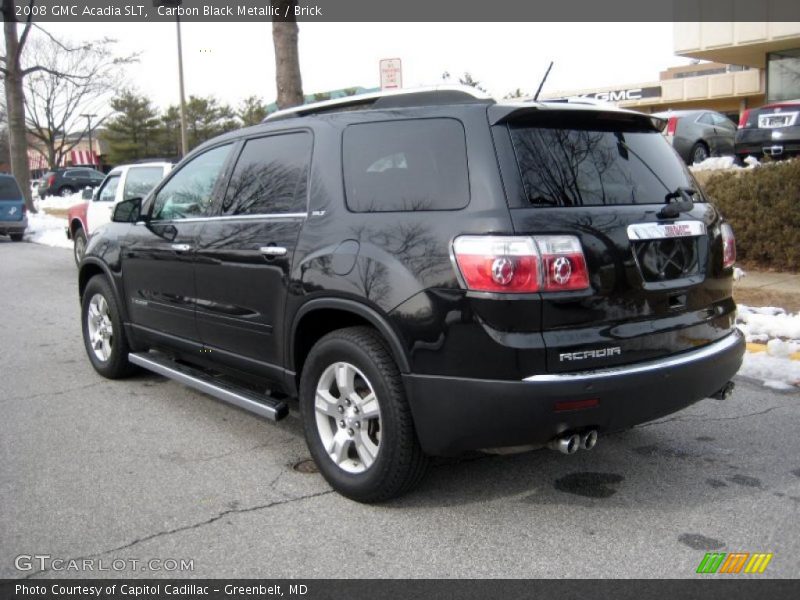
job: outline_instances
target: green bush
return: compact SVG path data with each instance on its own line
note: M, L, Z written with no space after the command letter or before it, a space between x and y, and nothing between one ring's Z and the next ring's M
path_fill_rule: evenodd
M769 163L754 169L730 171L712 174L702 185L707 195L733 227L736 239L738 261L756 267L792 271L800 271L800 159L774 163Z

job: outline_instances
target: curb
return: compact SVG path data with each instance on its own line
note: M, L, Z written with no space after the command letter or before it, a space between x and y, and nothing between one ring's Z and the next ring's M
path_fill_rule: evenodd
M747 342L746 346L747 352L754 353L759 353L767 351L767 345L762 343ZM800 361L800 352L796 352L786 357L791 360Z

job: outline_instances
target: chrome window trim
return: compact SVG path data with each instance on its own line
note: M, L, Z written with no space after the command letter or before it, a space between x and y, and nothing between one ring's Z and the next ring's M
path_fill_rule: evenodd
M203 217L194 217L182 219L158 220L149 221L150 224L163 224L195 222L223 221L228 220L247 220L270 219L307 218L309 213L303 212L301 213L278 213L245 215L226 215ZM138 221L134 224L141 225L147 223L146 221Z
M741 343L743 339L742 333L738 329L721 340L711 343L696 350L692 350L670 358L660 359L628 366L613 367L605 369L567 373L533 375L522 380L528 382L572 382L599 379L652 372L688 364L700 360L712 357L728 350Z

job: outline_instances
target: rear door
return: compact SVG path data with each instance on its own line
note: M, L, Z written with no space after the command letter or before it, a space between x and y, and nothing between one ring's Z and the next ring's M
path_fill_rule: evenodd
M169 344L179 346L188 341L196 343L199 338L195 321L196 288L194 262L198 235L208 218L214 214L220 182L224 180L225 167L233 146L229 143L202 152L185 163L166 180L148 200L145 209L149 215L149 220L136 224L125 238L121 254L123 278L131 322L153 338L167 340Z
M197 247L197 316L201 340L219 360L237 366L242 360L254 362L267 375L280 375L283 358L284 314L293 256L298 235L307 215L307 180L312 148L312 134L307 131L293 131L269 136L247 139L243 145L222 198L218 217L208 222L200 234Z
M22 221L24 216L24 197L14 177L0 177L0 222L13 222Z
M681 187L696 188L694 180L663 138L644 116L613 112L541 110L494 127L515 233L575 235L580 240L589 270L590 287L587 291L542 293L516 305L520 322L540 313L549 372L565 372L652 359L706 344L730 332L733 318L730 269L723 270L719 214L696 193L693 208L672 218L659 215L667 195Z

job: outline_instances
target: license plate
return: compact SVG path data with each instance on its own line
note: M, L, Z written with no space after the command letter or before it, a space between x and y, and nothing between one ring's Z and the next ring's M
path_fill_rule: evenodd
M760 114L758 122L760 128L774 128L791 126L795 123L798 112L786 113L761 115Z

